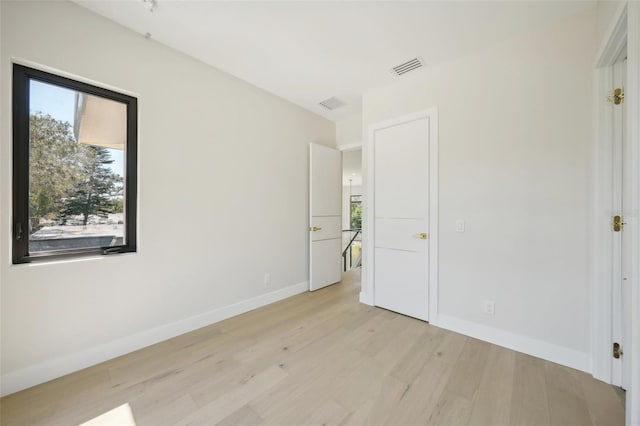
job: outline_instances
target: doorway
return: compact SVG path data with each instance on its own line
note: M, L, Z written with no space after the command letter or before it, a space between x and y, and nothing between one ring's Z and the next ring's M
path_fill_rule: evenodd
M596 65L596 98L598 125L595 157L594 237L592 299L592 372L595 378L627 389L626 398L627 424L640 424L640 348L640 292L638 285L640 274L640 230L638 219L640 200L639 176L640 172L640 62L640 3L620 3L611 27L607 32Z
M362 173L362 151L361 146L343 151L342 188L342 257L343 279L350 281L359 286L361 279L362 253L362 218L363 196Z
M434 108L370 126L365 155L367 175L367 202L365 206L365 283L360 298L362 302L381 307L426 321L433 320L437 312L437 273L438 199L437 110Z
M343 271L358 270L361 265L361 244L362 240L361 236L362 226L362 200L363 196L362 185L362 153L361 148L343 152L342 193L342 227Z

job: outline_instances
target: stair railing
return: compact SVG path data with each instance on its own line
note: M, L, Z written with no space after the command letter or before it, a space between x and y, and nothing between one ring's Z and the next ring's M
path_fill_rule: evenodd
M356 228L358 229L353 229L343 230L343 232L354 232L354 234L347 246L342 253L343 261L343 272L351 269L353 265L352 262L352 246L354 242L361 233L361 228ZM347 260L348 257L348 262Z

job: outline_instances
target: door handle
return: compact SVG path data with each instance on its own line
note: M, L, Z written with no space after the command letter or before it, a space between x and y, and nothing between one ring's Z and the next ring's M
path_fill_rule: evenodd
M312 227L311 226L310 231L315 232L323 229L320 227L314 227L316 226Z
M613 228L614 232L619 232L623 230L623 226L627 223L624 222L622 217L618 215L617 215L613 217Z
M418 233L418 238L424 240L428 239L428 234L426 233L420 233L419 235Z
M22 223L19 222L15 224L14 238L19 241L20 240L23 238L23 232Z

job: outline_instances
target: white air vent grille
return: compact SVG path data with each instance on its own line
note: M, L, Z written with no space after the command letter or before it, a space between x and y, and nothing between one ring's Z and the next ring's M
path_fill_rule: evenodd
M319 101L319 105L328 110L334 110L340 107L345 105L345 103L339 99L335 97L332 97L320 102Z
M424 66L421 58L416 57L392 68L391 72L395 75L400 76Z

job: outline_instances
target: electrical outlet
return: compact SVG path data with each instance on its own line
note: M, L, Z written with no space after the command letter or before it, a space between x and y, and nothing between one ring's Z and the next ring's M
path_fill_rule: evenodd
M268 284L267 285L271 283L271 277L270 273L265 273L264 276L264 284Z
M463 220L457 220L456 223L456 232L465 232L465 221Z
M487 300L484 303L484 313L487 315L495 315L495 302Z

